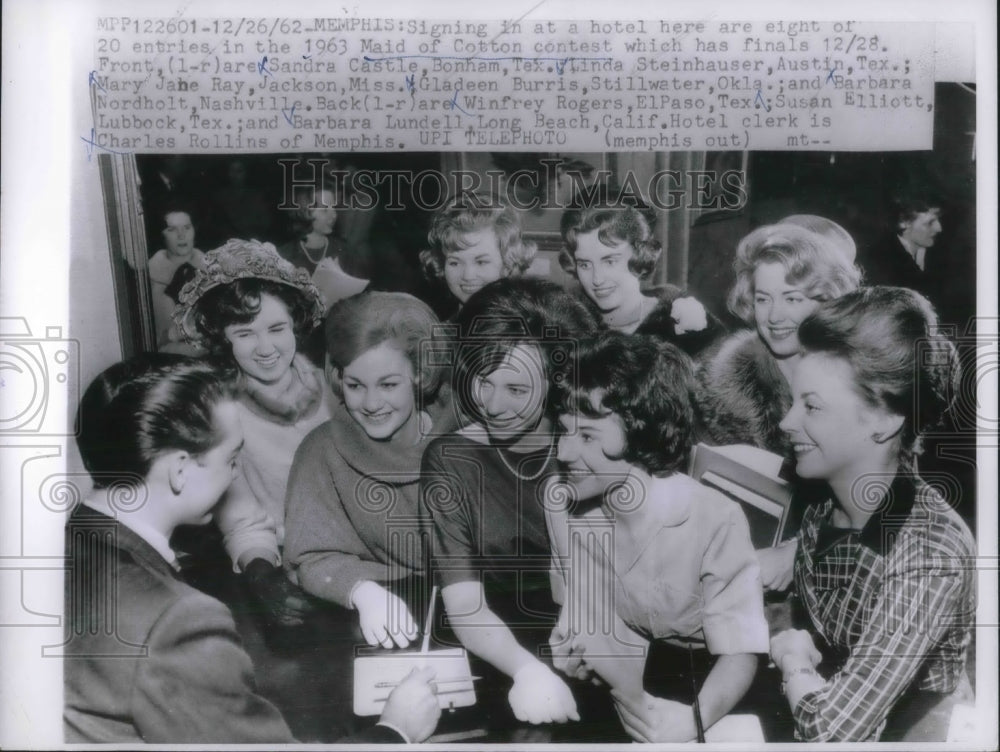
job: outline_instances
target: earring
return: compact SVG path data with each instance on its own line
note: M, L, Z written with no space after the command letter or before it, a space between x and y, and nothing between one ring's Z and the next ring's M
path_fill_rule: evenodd
M878 444L883 444L897 436L902 430L903 427L902 422L897 429L887 432L879 432L873 433L871 437L874 442Z

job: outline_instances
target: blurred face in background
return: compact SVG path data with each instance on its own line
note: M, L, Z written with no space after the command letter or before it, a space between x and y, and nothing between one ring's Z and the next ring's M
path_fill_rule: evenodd
M335 208L335 197L332 191L325 189L317 193L317 200L318 206L310 210L311 216L313 221L312 232L322 235L330 235L333 231L337 218L337 212Z
M940 208L932 208L928 211L918 213L911 219L902 223L902 230L900 234L903 239L916 246L926 248L933 246L937 235L943 230L940 221Z
M171 212L165 215L165 226L163 233L166 249L170 255L177 257L186 257L191 255L194 249L195 231L190 216L185 212Z

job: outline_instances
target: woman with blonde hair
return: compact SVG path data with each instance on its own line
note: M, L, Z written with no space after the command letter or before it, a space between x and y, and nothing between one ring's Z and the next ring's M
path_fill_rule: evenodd
M501 278L520 276L528 269L536 253L536 246L522 237L520 219L511 206L502 203L495 197L470 193L461 193L453 198L441 208L433 218L428 236L430 247L419 254L426 278L432 282L443 282L457 305L449 319L453 319L468 299L482 287Z
M699 373L699 413L706 438L718 445L749 444L791 458L793 448L779 425L792 403L790 383L801 354L797 326L823 303L858 288L861 274L843 248L817 233L795 225L785 223L760 227L745 237L738 246L734 266L737 278L727 300L730 311L754 328L730 335L701 358ZM776 546L759 550L763 583L768 589L785 590L790 582L795 537ZM790 521L785 533L794 532L795 520ZM801 501L794 506L794 515L800 514Z
M727 300L731 312L753 328L732 334L700 358L701 407L708 437L716 444L750 444L790 457L790 450L779 424L791 403L789 381L799 358L798 324L822 303L859 287L861 273L841 248L818 234L798 226L785 223L760 227L745 237L738 246L734 266L737 278Z

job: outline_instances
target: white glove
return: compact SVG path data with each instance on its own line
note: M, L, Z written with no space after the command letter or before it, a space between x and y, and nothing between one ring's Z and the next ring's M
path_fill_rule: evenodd
M365 639L369 645L391 648L395 645L404 649L418 635L417 627L409 610L402 600L378 584L372 581L363 581L354 590L352 596L352 604L359 614L360 626Z
M540 661L533 661L517 671L514 677L514 684L508 695L509 702L516 718L521 721L527 721L533 724L552 722L561 723L571 720L580 720L575 701L570 689L559 677Z

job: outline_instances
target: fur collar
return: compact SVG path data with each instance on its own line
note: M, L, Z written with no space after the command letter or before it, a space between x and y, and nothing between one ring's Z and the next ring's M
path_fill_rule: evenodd
M791 406L792 398L791 392L773 357L753 330L737 332L726 338L702 361L699 374L700 388L699 402L707 431L712 440L719 444L747 443L790 457L790 445L778 425Z

